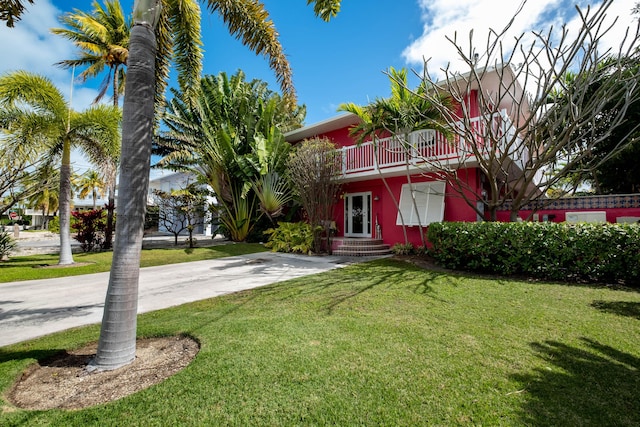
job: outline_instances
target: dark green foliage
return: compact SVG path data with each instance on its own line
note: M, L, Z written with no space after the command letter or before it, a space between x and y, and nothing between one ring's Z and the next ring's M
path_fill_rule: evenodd
M277 228L268 229L264 233L269 236L269 241L264 245L275 252L298 253L306 254L312 250L314 242L314 234L312 226L305 222L290 223L284 222L280 222ZM318 226L318 232L322 230L322 227Z
M433 245L429 252L441 265L449 268L504 275L524 275L538 278L567 281L620 283L628 285L640 286L640 226L633 224L568 224L523 222L519 223L498 223L494 222L472 223L445 223L431 223L427 235L429 242Z
M76 233L75 239L81 243L81 247L84 252L88 252L100 249L104 241L104 233L106 226L106 217L104 209L98 209L96 210L78 212L72 212L72 215L75 220L71 225L71 227Z

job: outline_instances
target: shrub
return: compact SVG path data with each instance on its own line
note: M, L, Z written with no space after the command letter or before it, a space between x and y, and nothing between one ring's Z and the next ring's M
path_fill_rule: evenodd
M84 252L88 252L100 249L100 248L104 241L104 233L106 226L106 217L103 209L99 209L95 210L78 212L71 212L76 221L72 222L71 227L76 233L75 239L81 243L81 247Z
M427 238L433 246L429 252L439 264L449 268L495 274L522 275L546 279L591 282L613 282L640 285L640 226L633 224L595 224L535 223L531 222L511 223L486 222L482 223L432 223L429 228Z
M397 243L393 245L391 249L394 254L399 255L410 255L414 253L414 246L410 243L403 244L401 243Z
M314 233L311 225L305 222L290 223L288 222L280 222L277 228L270 228L263 233L269 236L269 241L264 245L275 252L298 253L306 254L312 250L314 242Z
M14 239L10 235L9 233L4 231L0 231L0 260L7 258L10 254L16 247L17 245Z
M60 231L59 217L55 216L49 220L47 228L49 232L55 233L59 233Z

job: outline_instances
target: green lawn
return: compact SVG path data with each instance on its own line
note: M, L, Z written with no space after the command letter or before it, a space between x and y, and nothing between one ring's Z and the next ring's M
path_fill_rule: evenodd
M266 287L141 315L138 335L146 337L186 333L200 341L202 349L191 365L167 381L115 402L79 411L23 411L3 403L0 425L113 426L216 425L338 425L449 426L453 425L640 426L640 295L637 291L461 276L420 270L401 261L388 259L357 265ZM0 349L0 389L6 392L16 377L33 361L59 349L72 348L97 339L98 326L79 329Z
M62 268L39 268L48 265L56 266L59 258L58 254L23 256L12 257L7 261L0 262L0 283L24 280L42 279L87 274L109 271L111 266L112 252L102 252L100 253L82 253L74 254L74 261L79 264L86 263L88 265L73 266ZM145 267L210 259L262 251L266 250L261 244L239 244L229 243L220 245L193 248L143 249L142 252L140 266Z

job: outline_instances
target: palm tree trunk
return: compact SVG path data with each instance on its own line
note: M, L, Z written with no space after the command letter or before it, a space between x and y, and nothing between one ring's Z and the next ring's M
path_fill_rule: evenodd
M105 239L103 245L103 249L107 250L112 248L112 240L114 225L115 195L117 170L111 170L110 169L108 181L108 192L107 215L105 231ZM118 89L119 82L118 75L119 66L117 64L114 69L113 84L113 103L114 107L118 107L119 104ZM112 166L113 166L117 169L114 161Z
M70 142L67 136L63 143L63 151L60 172L59 208L60 242L59 265L68 265L74 263L71 248L70 221L71 197L71 189Z
M119 66L117 63L114 67L113 72L114 73L113 78L113 103L114 107L118 107L119 100L118 93L118 84L119 86L118 75Z
M149 177L154 114L155 77L154 73L156 46L154 30L147 25L136 23L131 31L128 70L123 108L121 168L117 210L118 219L117 223L112 265L97 353L91 365L97 369L112 370L131 362L135 359L139 270Z
M111 249L112 245L112 240L114 219L115 201L115 182L111 181L109 185L108 195L107 212L107 218L105 230L105 234L104 249L106 250Z

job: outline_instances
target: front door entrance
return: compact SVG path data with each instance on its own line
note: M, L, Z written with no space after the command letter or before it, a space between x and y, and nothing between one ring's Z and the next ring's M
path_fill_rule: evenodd
M345 195L345 210L344 235L347 237L371 237L371 192L365 192L361 193L353 193Z

